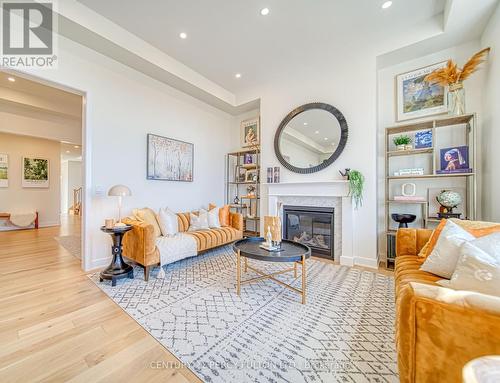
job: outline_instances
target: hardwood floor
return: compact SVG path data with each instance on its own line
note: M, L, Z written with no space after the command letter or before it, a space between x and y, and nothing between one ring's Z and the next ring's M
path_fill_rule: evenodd
M201 382L194 374L186 369L166 368L179 362L167 351L151 336L92 283L80 268L80 260L71 255L57 243L54 236L78 233L80 228L78 217L71 217L68 223L60 227L0 233L0 382L129 382L150 382L154 381L172 383Z

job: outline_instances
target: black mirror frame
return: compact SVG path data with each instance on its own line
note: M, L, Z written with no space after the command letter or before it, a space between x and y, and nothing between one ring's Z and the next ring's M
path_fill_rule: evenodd
M276 132L274 142L274 147L275 153L280 163L289 170L296 173L307 174L318 172L330 166L340 155L343 151L346 145L348 137L348 124L343 114L336 108L330 104L315 102L316 103L311 103L300 106L290 112L283 120L280 124ZM301 168L293 166L285 160L281 153L279 145L279 140L283 130L292 119L299 114L311 109L320 109L330 112L336 118L340 125L341 131L340 141L334 153L324 162L316 166L308 168Z

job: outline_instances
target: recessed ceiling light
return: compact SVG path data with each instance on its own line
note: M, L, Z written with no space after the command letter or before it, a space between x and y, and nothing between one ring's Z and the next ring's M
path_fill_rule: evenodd
M74 148L78 149L80 147L77 145L75 145Z
M317 130L316 129L315 134L319 134L319 131Z
M66 153L70 153L70 151L68 150L66 150Z
M303 125L306 126L308 125L308 122L304 122Z
M8 77L7 79L9 80L7 81L14 82L17 80L13 77Z
M238 79L242 77L243 76L239 73L236 73L235 76L235 78L239 78Z
M325 137L324 140L327 141L328 139L329 138Z
M181 32L179 35L179 36L181 39L185 39L187 38L187 34L185 32Z
M389 8L391 6L393 2L389 0L390 1L386 1L382 4L382 8L385 9Z
M261 8L260 14L264 16L268 15L270 11L269 8L263 8L262 10Z

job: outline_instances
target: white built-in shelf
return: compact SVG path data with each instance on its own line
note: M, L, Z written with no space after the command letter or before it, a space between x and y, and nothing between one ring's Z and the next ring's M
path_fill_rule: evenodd
M427 204L427 201L421 201L403 200L397 200L391 199L386 201L388 202L386 203L403 204Z
M408 156L413 155L428 154L426 153L432 154L434 150L432 147L430 148L416 149L406 150L392 151L388 151L387 154L388 157L401 156Z
M458 177L466 177L475 176L475 173L452 173L448 174L435 174L415 175L393 176L391 176L385 177L390 180L397 179L420 179L437 178Z
M387 128L386 129L388 135L403 133L414 131L425 130L442 127L457 125L467 124L471 122L474 118L474 114L465 114L467 115L455 116L447 116L440 118L419 122L409 124L399 125Z

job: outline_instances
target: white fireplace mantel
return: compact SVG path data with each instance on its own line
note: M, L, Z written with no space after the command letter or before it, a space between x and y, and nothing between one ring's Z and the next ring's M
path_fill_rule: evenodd
M340 264L350 266L354 265L353 243L353 209L349 192L349 183L345 180L333 180L333 181L299 182L268 183L264 184L267 189L268 205L268 215L278 215L282 216L280 201L280 197L285 197L289 196L298 197L310 197L341 198L342 214L342 234L341 238L342 244L342 253L339 260Z

